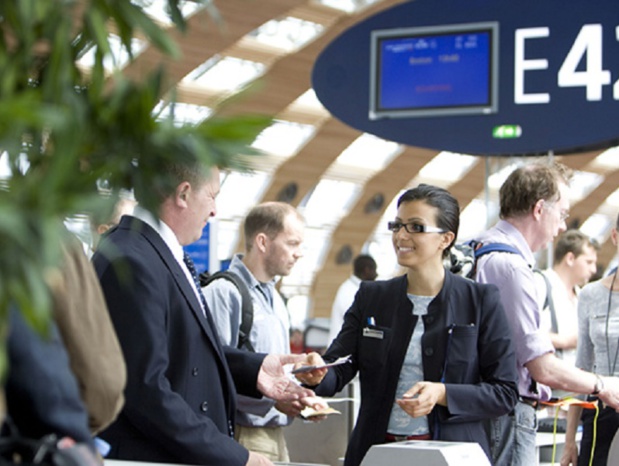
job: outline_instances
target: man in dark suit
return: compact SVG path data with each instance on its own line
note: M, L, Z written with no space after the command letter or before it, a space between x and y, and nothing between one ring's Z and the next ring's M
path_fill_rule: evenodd
M206 223L216 212L215 200L220 186L218 169L207 171L197 163L176 162L165 170L173 182L156 192L159 203L157 217L138 206L132 216L124 216L119 225L103 238L93 259L124 354L128 372L125 406L118 419L101 436L111 444L110 458L202 465L270 465L270 461L261 455L248 451L232 439L237 393L259 397L261 393L273 398L288 400L303 398L312 394L285 377L281 364L300 361L293 356L266 356L222 347L216 334L210 312L196 284L196 275L191 262L186 262L182 247L199 239ZM143 200L143 194L136 190L137 201Z

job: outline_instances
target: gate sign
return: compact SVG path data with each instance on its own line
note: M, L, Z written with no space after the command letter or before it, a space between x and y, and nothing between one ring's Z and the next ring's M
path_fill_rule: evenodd
M318 98L335 117L357 129L390 140L414 146L478 155L535 155L549 152L568 153L619 145L619 0L522 0L518 2L503 0L414 0L385 10L350 28L328 45L318 58L312 73L313 86Z

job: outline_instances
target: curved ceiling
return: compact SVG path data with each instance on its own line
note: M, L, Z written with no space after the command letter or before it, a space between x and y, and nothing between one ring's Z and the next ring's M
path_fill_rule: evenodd
M461 240L471 236L495 222L498 186L512 169L523 162L523 158L480 158L399 145L362 134L331 117L312 95L310 77L313 63L322 49L340 33L362 19L401 2L397 0L322 0L227 0L214 3L221 20L217 21L212 11L198 10L191 14L187 34L172 33L182 50L182 59L173 61L148 47L142 49L136 59L124 68L124 74L137 78L163 62L167 65L170 94L177 101L175 115L194 122L213 114L224 115L258 113L273 116L277 122L254 143L267 154L255 159L253 173L229 173L223 181L218 212L218 256L223 260L239 249L239 228L246 211L256 203L269 200L285 200L299 207L308 221L305 256L290 276L283 279L281 288L297 315L328 316L336 290L351 272L350 256L369 251L378 261L380 278L386 278L397 272L385 221L396 213L393 202L401 191L419 182L428 182L446 187L458 198L463 211ZM616 251L608 239L619 209L619 166L615 149L556 157L577 171L570 222L603 243L598 260L604 266L608 265Z

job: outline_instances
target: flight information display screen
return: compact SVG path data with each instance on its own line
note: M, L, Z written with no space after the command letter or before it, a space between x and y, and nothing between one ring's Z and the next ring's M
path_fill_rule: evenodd
M417 117L462 114L489 114L497 111L498 28L498 23L477 23L465 25L456 25L372 31L370 91L370 118Z

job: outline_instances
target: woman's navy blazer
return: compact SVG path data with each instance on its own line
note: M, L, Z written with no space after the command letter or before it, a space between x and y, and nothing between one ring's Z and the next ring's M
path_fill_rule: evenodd
M489 443L482 421L503 415L512 411L518 397L516 364L509 326L500 301L499 290L493 285L479 284L446 271L445 280L442 289L429 305L427 315L422 316L425 330L422 339L422 360L425 381L445 382L448 408L436 405L428 417L430 429L435 440L478 442L490 458ZM363 282L350 309L346 313L341 331L325 353L324 360L331 361L351 353L352 363L337 366L329 370L324 380L315 389L317 394L327 396L339 391L359 372L361 392L361 403L357 421L347 449L345 466L358 466L371 445L383 443L395 397L400 372L417 319L412 313L413 305L407 295L407 275L385 281Z

